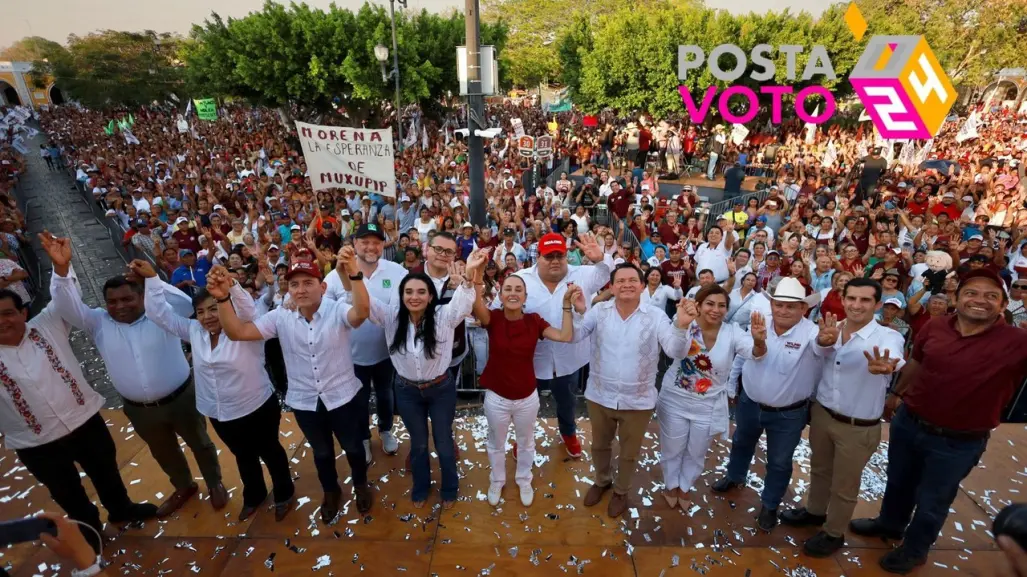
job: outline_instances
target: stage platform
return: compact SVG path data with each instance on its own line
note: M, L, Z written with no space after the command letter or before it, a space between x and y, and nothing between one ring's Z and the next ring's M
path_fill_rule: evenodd
M798 552L803 540L815 531L780 527L770 534L757 532L754 518L760 503L753 488L739 489L725 497L712 494L707 487L723 474L729 442L717 441L710 452L692 508L671 510L660 495L657 425L650 424L628 512L617 521L606 516L606 498L596 508L585 508L581 501L594 476L588 451L589 421L579 420L586 453L579 462L567 459L553 419L537 423L536 502L528 509L520 505L513 480L513 456L508 456L509 481L503 505L494 510L486 501L489 469L485 449L486 430L484 416L464 416L457 421L462 497L453 510L443 511L437 506L414 509L409 501L410 479L402 470L408 443L393 457L383 456L375 438L375 461L370 476L376 488L374 510L362 519L351 500L335 525L327 527L316 521L321 494L310 452L290 413L282 420L281 441L291 455L300 506L279 524L267 507L244 524L234 521L241 504L241 488L233 457L216 438L231 502L226 510L215 514L206 500L195 498L170 519L126 531L105 548L110 565L104 575L241 577L283 575L463 576L522 577L547 575L762 577L776 576L863 577L886 575L876 564L891 544L847 535L848 547L828 559L812 559ZM993 515L1006 504L1020 499L1027 461L1027 432L1023 425L1004 425L995 432L980 466L967 479L927 564L912 575L933 576L956 574L990 576L1000 555L989 532ZM135 500L158 502L173 489L120 411L105 411L129 493ZM21 467L12 451L1 451L0 518L9 519L55 508L46 489ZM69 575L69 570L47 548L24 543L1 552L0 562L14 577ZM876 516L884 488L885 441L864 472L864 486L856 516ZM796 450L795 475L783 506L799 506L808 485L808 444ZM750 487L760 487L763 467L759 453L750 478ZM346 460L337 460L341 478L348 478Z

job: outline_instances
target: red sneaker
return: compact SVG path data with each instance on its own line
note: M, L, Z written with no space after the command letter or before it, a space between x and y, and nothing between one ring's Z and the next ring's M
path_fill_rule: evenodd
M564 443L565 450L570 457L576 459L581 457L582 451L578 437L575 435L561 435Z
M513 450L513 455L515 459L516 460L517 460L518 452L518 447L516 442L515 440L512 444Z

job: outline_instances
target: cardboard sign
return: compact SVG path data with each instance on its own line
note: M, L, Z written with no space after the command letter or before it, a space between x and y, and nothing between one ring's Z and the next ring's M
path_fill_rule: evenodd
M375 193L394 198L396 194L393 141L392 129L377 130L315 125L296 122L297 131L307 165L310 182L315 191L337 188Z

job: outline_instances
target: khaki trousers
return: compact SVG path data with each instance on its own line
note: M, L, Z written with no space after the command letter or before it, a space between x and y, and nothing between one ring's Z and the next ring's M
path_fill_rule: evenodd
M589 416L592 427L592 453L593 463L596 470L596 485L603 487L613 484L615 493L622 495L628 494L643 439L654 410L617 410L608 408L587 400ZM612 471L612 448L615 437L619 440L618 468L615 477Z
M856 505L861 482L862 471L869 459L877 449L881 438L881 425L862 427L840 422L831 417L819 403L813 403L811 410L811 420L809 434L809 441L811 449L811 478L806 505L807 511L814 515L827 515L823 530L832 537L843 537Z

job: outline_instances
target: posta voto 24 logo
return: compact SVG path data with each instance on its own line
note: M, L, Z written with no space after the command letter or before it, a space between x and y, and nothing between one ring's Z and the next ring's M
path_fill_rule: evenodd
M956 91L923 36L873 36L849 76L850 83L881 136L890 139L927 139L936 134L956 100ZM714 77L725 82L733 82L741 77L747 68L745 51L733 44L723 44L714 48L707 57L701 46L681 45L678 51L678 77L686 81L688 72L699 68L705 63ZM782 95L794 93L792 86L763 84L775 76L776 63L768 57L775 47L762 43L751 50L751 59L762 71L753 70L749 77L760 84L759 93L772 96L771 123L782 123ZM743 124L754 119L759 109L757 92L745 85L733 84L722 90L716 103L721 115L729 123ZM803 122L815 124L826 122L835 112L836 106L833 94L824 86L813 84L795 92L795 112ZM678 87L683 103L693 123L703 124L717 94L717 87L708 86L698 106L688 86L683 84ZM819 74L833 81L837 78L827 50L822 45L814 45L800 77L804 82ZM858 42L862 40L868 25L854 2L847 9L844 20ZM776 48L779 54L787 55L786 78L796 80L796 55L805 51L801 45L783 45ZM824 110L809 114L805 109L805 100L812 95L819 95L825 102ZM749 102L744 113L735 114L729 106L730 98L740 96ZM736 66L728 71L721 67L720 56L731 55Z
M923 36L873 36L849 76L849 80L881 136L890 139L930 139L937 133L955 102L957 95L950 80ZM861 40L868 26L854 2L849 5L845 18L846 23L857 40Z

